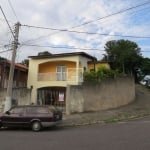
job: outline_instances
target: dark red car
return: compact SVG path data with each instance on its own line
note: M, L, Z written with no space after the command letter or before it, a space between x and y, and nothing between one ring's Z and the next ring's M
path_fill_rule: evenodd
M12 108L8 111L6 113L0 114L0 127L32 127L30 128L34 131L38 131L42 129L42 127L46 127L53 126L60 124L62 120L62 112L56 109L55 107L51 106L40 106L33 105L29 106L16 106Z

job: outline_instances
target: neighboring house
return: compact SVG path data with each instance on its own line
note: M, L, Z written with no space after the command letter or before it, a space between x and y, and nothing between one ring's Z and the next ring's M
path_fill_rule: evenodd
M20 87L25 87L27 86L27 82L28 68L25 66L21 64L16 63L15 66L14 72L13 87L17 88ZM1 60L0 63L0 88L2 89L7 88L9 76L10 67L11 61L7 60Z
M27 86L32 89L31 96L31 103L38 104L50 104L63 107L64 108L66 104L66 87L69 85L81 85L83 82L83 75L84 71L89 71L89 66L91 70L95 68L94 67L92 68L93 64L95 64L96 68L101 65L99 61L98 63L96 58L86 53L82 52L75 52L73 53L63 53L59 54L41 53L37 56L29 56L29 64L28 81ZM101 64L104 65L104 63ZM106 61L105 64L106 66Z
M97 70L101 67L109 68L110 70L110 66L108 62L109 61L89 61L88 64L88 71L99 71Z

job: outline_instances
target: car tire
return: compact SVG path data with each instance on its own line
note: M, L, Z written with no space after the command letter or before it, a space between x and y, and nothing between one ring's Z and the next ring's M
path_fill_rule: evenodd
M40 122L38 121L34 121L31 125L32 130L36 132L40 131L42 127Z

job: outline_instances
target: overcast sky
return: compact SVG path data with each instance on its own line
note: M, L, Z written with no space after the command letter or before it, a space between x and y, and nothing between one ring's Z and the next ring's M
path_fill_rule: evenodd
M97 19L130 7L133 7L148 1L149 0L81 0L0 0L0 4L7 18L12 29L14 28L14 24L18 21L23 25L39 26L42 27L60 29L67 29L75 31L84 32L90 32L106 34L111 35L128 35L135 36L150 37L150 3L123 13L109 17L99 20ZM136 42L141 49L143 57L150 57L150 38L128 38L111 36L103 35L95 35L83 34L68 32L61 32L50 30L21 26L19 34L19 41L20 45L18 49L16 61L20 61L27 58L28 56L35 55L42 51L48 51L52 53L75 52L79 51L83 51L92 55L99 59L103 57L105 43L110 40L127 39ZM0 12L0 52L8 49L11 47L9 45L13 39L10 31L5 21L1 11ZM5 57L9 59L11 58L11 52L0 53L0 56ZM79 27L71 28L82 24L91 20L97 20L90 23ZM79 49L68 49L70 48L81 48ZM53 48L55 47L65 47L63 48ZM83 49L91 49L89 50L81 50ZM35 47L36 44L39 47Z

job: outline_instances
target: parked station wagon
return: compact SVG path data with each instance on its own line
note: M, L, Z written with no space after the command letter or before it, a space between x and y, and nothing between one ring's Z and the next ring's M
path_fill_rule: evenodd
M62 112L56 109L55 107L51 106L40 106L32 105L30 106L17 106L13 107L8 111L2 114L0 114L0 127L29 127L34 131L39 131L44 127L48 127L58 125L62 120Z

